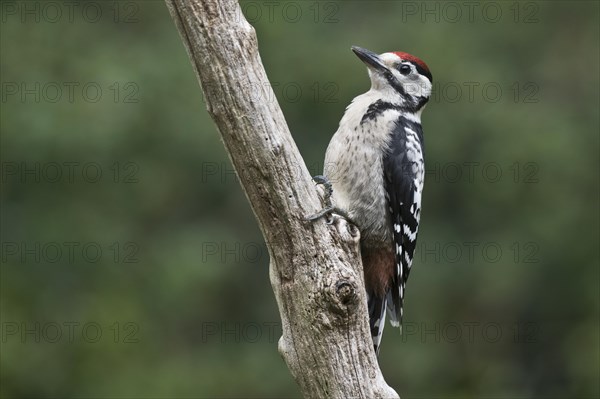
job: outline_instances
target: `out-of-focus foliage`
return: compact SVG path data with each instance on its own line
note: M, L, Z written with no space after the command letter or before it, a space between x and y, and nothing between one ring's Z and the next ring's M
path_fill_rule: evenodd
M268 255L259 229L208 114L190 62L163 1L120 2L1 2L2 244L1 289L1 397L125 398L178 397L296 397L300 395L277 350L280 320L268 277ZM247 2L242 6L258 32L261 56L296 141L312 174L320 173L326 146L351 98L369 88L365 68L348 49L356 44L378 52L404 50L425 59L433 73L436 92L423 117L428 169L418 250L407 293L404 336L387 327L380 362L386 380L406 398L447 397L598 397L599 353L598 185L599 181L599 15L597 2L438 2Z

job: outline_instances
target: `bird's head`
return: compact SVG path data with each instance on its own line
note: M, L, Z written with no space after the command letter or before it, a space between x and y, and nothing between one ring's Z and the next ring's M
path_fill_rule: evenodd
M420 111L430 98L432 89L432 75L426 64L415 56L402 52L387 52L379 55L363 48L353 46L352 50L367 66L372 85L372 90L380 91L385 98L398 98L403 105L415 112Z

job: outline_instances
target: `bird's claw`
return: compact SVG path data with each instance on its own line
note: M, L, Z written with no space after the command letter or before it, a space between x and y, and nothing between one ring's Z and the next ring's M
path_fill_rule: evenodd
M332 208L332 204L331 199L333 192L332 185L330 181L326 176L322 175L318 175L313 177L313 181L318 185L322 185L324 189L323 198L324 203L325 201L325 208Z
M326 220L327 224L332 224L334 220L332 216L334 213L342 217L352 224L355 224L349 217L346 212L332 205L332 201L331 199L333 192L332 184L326 176L321 175L313 176L313 180L317 185L321 185L324 187L323 202L325 203L325 207L320 211L314 214L307 216L304 220L310 221L314 221L326 216L327 218Z
M305 220L310 221L314 221L319 219L326 215L330 215L334 209L332 205L331 198L333 192L332 185L328 178L323 175L318 175L311 178L317 185L321 185L324 187L323 200L325 207L320 211L314 214L305 217ZM329 219L332 219L328 217L328 223L331 223Z
M310 221L314 221L319 219L324 216L330 216L334 209L332 206L327 206L329 207L326 207L320 211L314 214L310 215L305 218L305 220ZM329 220L327 220L328 224L332 222ZM327 219L331 219L330 217Z

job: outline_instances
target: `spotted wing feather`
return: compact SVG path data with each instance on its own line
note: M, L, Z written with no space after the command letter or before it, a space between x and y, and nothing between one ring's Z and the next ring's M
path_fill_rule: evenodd
M392 283L387 295L387 306L392 326L401 326L403 313L403 304L406 284L410 271L415 250L421 207L421 196L423 187L424 171L423 148L423 138L421 125L401 117L397 122L384 161L384 169L386 189L388 197L393 233L395 257L395 271Z

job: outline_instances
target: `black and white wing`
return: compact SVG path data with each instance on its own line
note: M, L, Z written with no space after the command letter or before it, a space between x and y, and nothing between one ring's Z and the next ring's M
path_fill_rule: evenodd
M389 149L383 161L386 189L391 217L396 264L393 282L387 294L387 306L390 317L390 321L393 326L401 326L403 311L403 302L407 280L410 272L415 249L421 209L421 198L424 180L424 160L422 125L402 117L397 122L389 145Z

